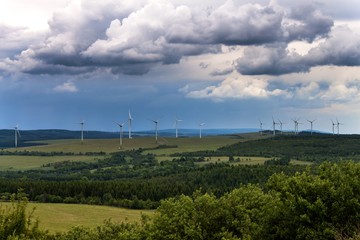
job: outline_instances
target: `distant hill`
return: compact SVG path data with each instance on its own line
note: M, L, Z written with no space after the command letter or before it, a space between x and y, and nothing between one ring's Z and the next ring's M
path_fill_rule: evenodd
M45 129L43 130L20 130L21 137L18 140L18 146L28 146L35 145L35 143L29 143L32 141L55 140L58 139L79 139L81 135L81 131L75 131L56 129ZM257 132L259 129L249 128L241 128L237 129L202 129L202 136L207 136L226 135L246 133L253 132ZM119 132L88 131L84 131L84 137L91 139L100 139L119 138ZM7 130L0 130L0 148L6 148L14 146L14 130L5 129ZM199 129L179 129L178 133L180 137L193 137L199 135ZM158 132L159 136L164 137L175 137L175 129L163 129ZM154 130L147 130L145 131L137 131L132 133L132 137L150 136L154 135ZM124 132L124 138L128 136L128 132Z
M79 139L81 135L81 131L75 131L56 129L49 129L45 130L20 130L20 134L21 136L18 140L19 146L30 146L35 144L28 141L56 140L54 139ZM14 147L14 130L0 130L0 147ZM84 131L84 135L86 138L97 139L110 138L114 138L118 137L118 133L114 132L89 131Z
M239 129L233 128L235 129L202 129L202 136L207 136L228 135L245 133L258 132L258 129L250 128L237 128ZM178 132L178 136L181 137L190 137L199 136L199 129L179 129ZM158 133L160 136L167 137L174 137L175 135L175 129L166 129L162 130L159 130ZM155 131L156 130L147 130L145 131L140 131L135 133L136 135L141 136L147 136L154 135Z

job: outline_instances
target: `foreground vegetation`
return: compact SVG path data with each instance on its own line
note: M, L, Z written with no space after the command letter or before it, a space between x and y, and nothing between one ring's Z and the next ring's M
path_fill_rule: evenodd
M245 185L235 189L219 197L212 194L197 191L188 196L184 195L163 200L153 217L143 217L142 223L115 223L108 221L96 228L91 229L82 227L76 227L65 233L52 234L39 230L38 224L25 211L26 201L21 201L9 210L2 210L0 216L0 233L1 239L75 239L83 240L92 239L111 239L152 239L156 240L167 239L200 239L215 240L260 239L359 239L360 199L360 165L353 162L344 162L339 164L325 163L321 164L315 172L308 170L291 176L281 173L275 174L269 178L264 187L252 184Z

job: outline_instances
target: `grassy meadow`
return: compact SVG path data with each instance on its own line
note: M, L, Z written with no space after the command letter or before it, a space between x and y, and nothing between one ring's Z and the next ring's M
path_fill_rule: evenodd
M103 206L72 204L62 204L40 203L29 203L27 208L29 212L36 208L33 214L34 218L39 220L41 229L47 230L52 233L68 231L72 227L77 226L81 226L93 228L101 224L106 220L110 219L115 222L140 222L142 214L151 215L155 212L152 210L136 210ZM8 207L12 203L6 202L1 202L0 207Z
M155 154L157 159L160 161L172 159L171 154L181 152L190 152L204 150L214 150L220 147L238 142L244 140L230 136L214 136L216 137L190 138L159 138L158 143L156 143L154 138L150 137L142 137L130 139L123 139L123 145L121 149L119 149L119 139L86 139L82 145L78 140L54 140L44 141L40 142L47 145L42 145L27 147L20 147L16 149L7 149L5 150L13 152L18 151L35 151L51 153L52 152L76 153L99 152L104 152L108 154L119 151L129 150L143 148L154 148L154 149L145 151L144 154L150 153ZM64 161L68 160L73 161L83 161L88 162L95 161L95 159L104 158L106 156L48 156L44 157L40 156L22 156L4 155L0 157L0 171L13 170L24 170L37 169L45 164ZM163 148L155 149L158 145L164 145L175 146L170 148Z
M77 156L79 155L71 156L24 156L8 155L0 156L0 171L22 171L34 169L47 169L42 167L43 165L51 163L67 161L76 161L89 162L93 162L97 159L103 158L103 156L96 156L98 157L90 156Z
M165 145L178 146L175 148L157 150L150 150L148 151L159 155L170 154L172 153L205 150L214 150L220 147L238 142L240 139L230 136L217 136L213 137L204 137L201 139L195 137L191 138L159 138L158 144L153 137L142 137L130 139L126 138L123 139L123 145L121 149L119 149L119 139L85 139L83 144L78 140L71 139L67 140L52 140L39 142L47 145L32 146L30 147L21 147L17 149L6 149L10 151L30 151L53 152L72 152L76 153L83 152L81 153L90 152L103 152L110 153L124 150L128 150L142 148L155 148L161 145Z
M204 137L200 139L196 137L188 138L164 138L160 137L157 144L153 137L140 137L131 139L123 138L123 146L119 150L119 139L85 139L83 144L78 140L71 139L65 140L55 140L41 141L47 145L42 145L27 147L22 147L15 149L5 149L8 151L35 151L51 153L52 152L77 153L98 152L104 152L108 155L115 152L143 148L152 148L154 149L144 151L144 154L150 153L156 155L156 158L159 162L173 159L172 154L186 152L191 152L207 150L215 150L221 147L233 144L239 142L243 142L256 139L270 137L266 135L261 136L256 133L250 133L237 136L214 136ZM73 155L69 156L28 156L4 155L0 157L0 171L11 171L37 169L47 169L41 167L46 164L65 161L72 161L93 162L98 159L105 158L106 155L100 156ZM239 160L232 163L234 165L247 165L262 164L271 158L265 157L252 157L234 156L234 158ZM222 162L228 162L228 156L218 156L216 157L208 158L207 161L197 164L201 165L209 163ZM293 160L291 164L304 164L309 163L298 160ZM165 148L159 147L165 145L170 146Z

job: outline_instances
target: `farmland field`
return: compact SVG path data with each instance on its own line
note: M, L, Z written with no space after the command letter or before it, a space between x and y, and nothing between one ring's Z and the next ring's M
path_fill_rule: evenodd
M97 161L94 159L100 159L104 156L77 156L79 155L71 156L26 156L8 155L4 155L0 157L0 171L12 171L36 169L40 169L43 165L51 163L66 161L73 161L92 162Z
M238 142L241 139L229 136L218 136L216 137L205 137L201 139L197 138L159 138L158 144L156 144L155 139L151 137L144 137L129 139L123 139L123 145L122 149L119 149L119 139L88 139L84 140L84 144L82 144L77 140L58 140L40 141L48 145L33 146L31 147L24 147L16 149L7 149L10 151L30 151L53 152L76 152L74 153L83 152L105 152L107 153L116 152L120 150L128 150L142 148L155 148L159 145L165 145L178 146L175 148L157 150L149 150L149 152L153 152L158 155L175 153L178 152L184 152L204 150L214 150L222 146Z
M40 228L45 229L52 233L57 232L64 232L75 226L95 227L101 224L106 220L110 219L115 222L139 222L141 219L141 214L151 215L155 212L151 210L132 210L121 208L102 206L85 205L75 204L61 204L39 203L29 203L27 208L30 212L34 207L35 209L33 216L40 221ZM5 207L11 204L7 202L2 202L0 205Z

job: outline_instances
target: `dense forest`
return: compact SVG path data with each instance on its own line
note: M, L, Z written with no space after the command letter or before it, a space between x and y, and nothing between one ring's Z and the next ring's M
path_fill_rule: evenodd
M94 229L75 227L67 233L50 234L39 229L37 223L26 211L26 199L22 193L19 202L14 201L15 195L10 196L14 202L12 209L2 210L0 216L0 239L34 239L61 240L70 239L85 240L94 239L108 240L112 239L135 240L145 239L154 240L170 239L177 240L189 239L202 240L277 239L289 240L296 239L340 239L360 239L359 225L360 213L360 165L353 162L343 162L338 164L324 163L319 166L315 172L310 170L290 176L283 173L274 174L268 179L263 187L253 184L243 185L218 197L213 194L196 191L189 195L183 195L162 200L156 214L151 218L144 216L142 223L115 223L108 221Z
M297 136L291 135L280 135L275 137L264 139L260 139L249 141L244 141L231 145L222 147L214 151L205 151L185 153L177 153L172 155L175 156L234 156L251 156L274 157L285 157L320 163L324 161L335 161L345 159L358 160L360 156L360 150L359 146L360 140L360 135L316 135L312 136L308 135L301 135Z

